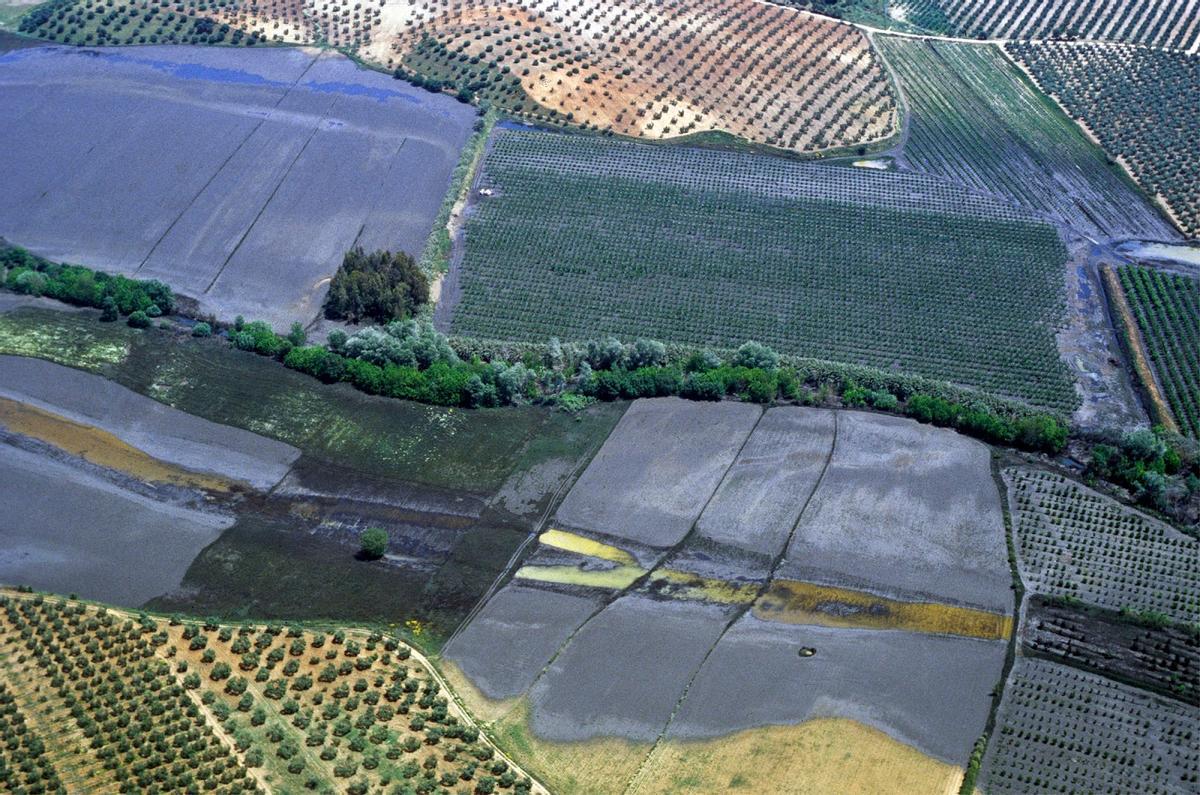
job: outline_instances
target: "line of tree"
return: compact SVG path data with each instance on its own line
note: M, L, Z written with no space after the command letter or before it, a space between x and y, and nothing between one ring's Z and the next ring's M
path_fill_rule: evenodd
M176 302L173 293L168 286L157 280L137 280L90 269L82 266L52 262L18 247L5 245L0 240L0 274L4 274L4 287L25 295L50 297L70 304L102 309L102 320L111 321L121 316L132 316L131 325L148 325L148 319L175 312Z

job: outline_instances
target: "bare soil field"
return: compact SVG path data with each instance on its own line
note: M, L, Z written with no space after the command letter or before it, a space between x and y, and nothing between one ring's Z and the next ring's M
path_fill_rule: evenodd
M489 601L447 648L447 656L471 683L498 733L524 748L521 755L563 793L682 792L761 785L762 791L820 792L819 784L841 777L870 793L888 764L900 765L899 792L950 792L985 725L1012 631L1010 581L998 495L987 447L954 434L877 414L782 407L751 416L735 434L697 419L695 404L655 399L633 403L556 517L585 489L604 522L567 522L544 533L507 586ZM815 750L797 781L771 778L778 766L754 756L789 739ZM669 547L642 531L663 528L662 505L677 505ZM788 581L775 564L786 549L792 569L807 566L816 582ZM831 537L850 536L843 569L829 568ZM713 455L717 438L736 448ZM738 760L728 749L760 749Z
M893 598L942 601L1006 613L1011 608L1011 578L1007 567L999 493L991 475L988 447L949 431L918 424L912 420L857 412L838 412L838 439L827 471L799 524L778 576L818 583L873 591Z
M667 735L677 739L711 738L758 726L796 724L812 718L845 717L877 728L901 742L948 763L961 765L984 726L990 706L989 692L1000 678L1006 643L896 631L858 630L781 624L746 615L721 638L696 675ZM812 657L801 657L801 647L816 649Z
M523 695L566 641L603 604L597 598L511 583L498 592L459 634L442 651L443 658L453 661L486 698L497 700ZM520 638L518 645L511 642L514 638Z
M898 130L898 113L892 87L866 35L853 26L788 7L749 0L724 0L716 4L687 0L666 5L645 0L555 2L551 0L447 0L418 4L409 0L384 0L366 5L345 0L273 0L262 5L236 0L214 6L193 0L175 7L178 17L158 16L155 0L133 0L127 4L137 22L121 17L100 26L84 18L96 0L75 0L58 7L36 26L36 35L72 44L222 41L233 44L326 42L389 71L400 70L434 89L452 91L465 100L481 100L535 122L579 126L650 139L697 137L728 144L736 137L785 150L808 152L869 144L886 139ZM210 27L224 25L210 36L195 32L197 23Z
M475 116L470 108L363 69L341 56L301 49L255 50L149 47L132 50L47 47L0 55L0 89L7 111L0 121L0 165L8 186L0 200L0 234L48 258L166 282L178 292L199 299L201 310L229 320L239 313L285 329L293 321L308 322L318 314L327 284L347 250L355 244L421 253Z
M750 436L699 519L696 530L705 538L754 552L774 556L783 548L808 499L816 488L833 448L834 434L834 416L832 412L798 407L781 407L767 411Z
M300 454L297 448L240 429L214 423L169 407L99 376L41 360L0 354L0 396L35 406L80 423L107 431L131 446L155 458L195 472L205 472L249 484L259 490L269 489L282 479Z
M691 677L728 622L726 610L701 603L660 601L640 596L624 596L611 604L577 631L530 690L532 730L539 736L554 741L578 741L607 737L620 737L636 741L654 741L665 728Z
M735 402L701 403L674 398L636 400L564 500L557 513L558 524L659 547L675 545L688 533L762 414L760 407Z
M0 584L25 585L133 606L180 585L192 559L234 522L232 515L198 511L152 499L115 485L107 479L49 457L0 443L0 504L6 506L0 519Z

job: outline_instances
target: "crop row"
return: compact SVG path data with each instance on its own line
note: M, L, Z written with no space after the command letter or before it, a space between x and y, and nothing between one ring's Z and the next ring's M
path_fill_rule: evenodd
M989 793L1141 793L1149 795L1195 792L1200 778L1200 721L1194 708L1076 669L1040 659L1018 658L1007 683L994 734L983 764L982 788Z
M0 791L16 793L66 793L65 788L48 756L44 741L28 724L7 685L0 681Z
M337 631L333 635L279 627L223 626L212 620L196 623L125 617L103 609L37 598L5 599L2 640L27 647L37 664L18 669L19 686L28 694L46 683L64 692L64 704L90 742L90 750L73 749L71 763L90 756L100 764L85 788L107 788L102 775L111 770L122 790L212 790L225 786L232 770L240 771L228 791L255 788L255 779L245 775L260 768L273 787L288 792L336 787L347 792L448 793L463 795L530 791L531 785L464 721L426 668L413 662L410 649L391 637Z
M1057 98L1073 117L1087 125L1109 155L1122 158L1146 193L1163 198L1182 230L1190 236L1200 235L1200 169L1195 168L1195 153L1200 147L1200 102L1195 101L1200 89L1200 55L1148 50L1140 47L1100 44L1033 43L1009 45L1009 51L1029 69L1043 90Z
M452 90L465 100L480 98L533 121L577 125L654 139L720 131L776 147L808 152L881 140L896 132L898 115L890 83L865 34L848 24L750 0L674 0L668 3L634 0L603 4L533 0L515 4L493 0L450 0L397 4L343 0L273 0L255 4L244 0L58 0L32 13L21 29L49 39L77 44L328 42L437 90Z
M1018 221L1036 221L1036 215L1012 206L1011 202L963 190L940 179L915 174L855 168L832 168L818 164L685 147L665 147L654 149L625 143L546 132L500 130L486 161L490 173L521 169L536 169L573 176L649 181L695 191L747 193L762 199L794 200L803 199L838 201L892 209Z
M637 137L661 138L718 130L783 148L807 150L849 145L882 138L892 132L897 118L889 84L865 36L850 26L784 8L740 0L654 2L631 0L605 4L528 0L519 6L476 0L443 0L418 10L386 51L373 46L377 58L456 85L471 80L487 99L539 121L572 122Z
M882 36L876 41L900 81L911 108L910 131L903 156L917 169L1013 202L1026 209L1095 234L1120 237L1160 238L1171 235L1171 229L1148 203L1116 175L1100 153L1061 112L1043 99L995 46Z
M1200 438L1200 280L1149 268L1128 266L1118 270L1122 286L1128 298L1157 375L1173 414L1183 433Z
M1030 590L1046 595L1071 597L1109 609L1159 613L1186 624L1200 622L1200 543L1155 520L1058 475L1040 471L1011 469L1004 471L1014 496L1016 542L1022 574Z
M962 34L982 37L1024 40L1035 39L1082 39L1124 42L1164 48L1194 50L1200 43L1200 5L1182 0L935 0L953 27Z
M526 341L595 339L610 334L732 349L751 338L784 352L916 373L976 387L1045 408L1070 410L1077 400L1052 338L1062 313L1062 246L1052 228L1035 223L905 209L812 197L807 189L787 199L770 190L719 183L720 166L756 168L753 156L681 150L595 139L503 131L485 162L482 185L496 195L482 197L468 222L460 271L462 295L450 325L458 335ZM544 142L548 157L577 145L584 154L598 147L620 148L637 175L619 176L572 169L570 159L539 165L535 151ZM679 183L692 154L694 174L712 174L716 189ZM821 178L845 175L851 199L864 171L832 167ZM888 174L877 182L885 198L899 184ZM786 175L792 165L766 159ZM817 173L810 165L792 174Z
M167 663L155 655L151 624L118 619L110 614L29 601L6 599L0 621L5 676L9 686L25 700L43 693L36 706L42 724L56 727L57 736L43 736L43 741L61 755L60 768L75 768L75 779L69 789L144 792L194 789L233 793L259 789L233 751L218 739L198 706L175 679ZM88 760L89 766L82 772L78 756Z

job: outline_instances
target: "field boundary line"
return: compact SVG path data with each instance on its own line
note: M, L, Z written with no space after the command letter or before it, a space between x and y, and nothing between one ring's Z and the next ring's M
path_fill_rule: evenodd
M688 696L695 680L711 655L731 628L745 615L770 587L776 570L785 557L795 533L814 496L820 487L831 463L836 446L838 433L838 409L830 409L833 415L833 432L829 450L817 480L806 498L785 542L772 563L754 599L736 607L732 615L691 674L662 730L624 791L624 795L635 795L639 781L647 770L653 757L666 739L669 730Z
M1124 290L1113 266L1107 263L1100 263L1099 267L1105 292L1114 315L1120 318L1119 339L1125 343L1136 376L1147 396L1156 419L1174 433L1180 433L1179 426L1165 398L1151 364L1145 343Z
M288 177L291 171L302 156L333 108L338 103L336 94L322 113L321 117L313 126L304 142L254 217L218 270L209 284L203 292L207 294L211 290L269 206Z
M597 441L590 453L581 459L556 490L538 522L515 551L489 588L463 620L457 626L449 638L443 643L437 657L441 658L443 653L467 625L486 605L499 589L511 579L512 569L529 544L538 538L546 528L547 523L565 496L565 492L575 484L585 467L589 465L612 431ZM495 498L494 494L484 508L490 508Z
M584 619L564 640L555 652L542 668L526 690L528 694L583 628L606 609L621 598L630 594L648 579L657 568L659 563L681 547L694 532L696 525L718 490L765 414L766 410L760 410L759 416L734 455L718 483L705 502L688 532L680 541L666 548L658 560L628 585L615 591L610 598L603 599L601 605ZM505 720L518 705L514 705L497 722Z
M206 191L234 157L240 152L245 145L273 115L280 105L291 93L319 59L319 54L314 56L310 62L287 90L283 92L267 114L263 116L239 143L224 161L213 172L211 176L157 239L136 269L133 274L140 272L161 243L183 217L192 207L202 194Z

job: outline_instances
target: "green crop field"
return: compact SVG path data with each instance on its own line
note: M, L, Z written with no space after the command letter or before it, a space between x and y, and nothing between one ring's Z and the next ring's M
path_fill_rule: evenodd
M754 339L786 352L917 373L964 384L1052 409L1069 410L1077 403L1072 384L1058 357L1054 335L1064 313L1062 266L1067 255L1054 230L1013 206L930 178L710 151L672 149L584 137L502 130L485 160L482 186L495 194L479 198L465 230L465 250L448 291L461 293L449 326L462 335L530 340L591 338L606 334L726 347Z
M1108 154L1122 158L1146 192L1163 197L1185 234L1200 236L1200 171L1196 167L1196 153L1200 140L1200 55L1157 51L1125 45L1049 43L1009 44L1010 51L1032 72L1043 90L1057 98L1072 116L1088 125Z
M875 40L898 78L909 105L909 136L902 156L915 170L945 178L969 188L1008 199L1052 221L1066 223L1093 236L1164 238L1172 234L1169 224L1081 133L1076 124L1043 96L994 45L881 36Z
M1155 372L1181 431L1194 437L1200 437L1200 280L1144 267L1122 267L1118 272L1152 361Z

